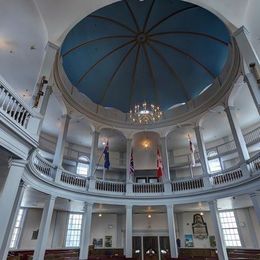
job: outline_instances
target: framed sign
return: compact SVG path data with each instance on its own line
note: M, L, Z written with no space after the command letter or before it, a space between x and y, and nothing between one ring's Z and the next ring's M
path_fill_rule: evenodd
M193 219L192 228L194 237L198 239L206 239L208 236L207 224L204 222L203 217L203 216L199 214L195 214L193 217Z
M193 238L192 234L185 234L185 247L193 247L194 246L193 242Z

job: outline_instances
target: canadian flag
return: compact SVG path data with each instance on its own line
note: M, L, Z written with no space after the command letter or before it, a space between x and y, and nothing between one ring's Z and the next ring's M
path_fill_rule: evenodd
M163 176L163 168L162 159L160 153L159 148L157 148L157 176L158 178Z

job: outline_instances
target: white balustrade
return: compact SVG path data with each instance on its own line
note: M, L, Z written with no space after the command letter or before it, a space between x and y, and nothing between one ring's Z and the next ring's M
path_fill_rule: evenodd
M35 168L40 174L51 178L54 179L54 168L51 162L48 161L41 156L38 152L34 152L32 156L32 161L33 165Z
M37 135L38 135L38 128L42 119L42 116L34 112L16 93L15 95L15 91L10 88L4 81L0 79L0 114L4 115L3 116L2 119L6 118L17 125L20 129L27 130L30 134Z
M259 142L260 142L260 127L257 128L244 135L245 141L247 145L253 144Z
M237 169L231 170L224 172L216 174L215 173L212 177L211 175L212 183L214 185L218 185L231 184L241 180L242 177L243 179L243 173L241 169L239 168Z
M60 177L60 181L65 184L67 185L71 185L76 187L85 188L87 187L87 182L88 184L87 178L86 176L82 176L78 174L75 174L65 170L62 170L61 176Z
M87 192L88 190L89 181L87 177L66 171L62 169L58 179L54 177L56 170L51 163L42 157L36 150L32 155L28 165L34 166L30 168L33 172L33 173L42 177L46 177L47 180L51 180L57 185L65 187L72 186L75 190L79 189ZM242 171L238 165L237 167L218 173L214 174L210 176L211 189L221 187L227 185L232 185L242 181L246 178L250 178L250 176L244 176ZM172 191L174 194L200 191L206 188L204 185L204 180L202 176L176 181L171 182ZM110 181L98 179L93 180L93 188L91 191L110 194L115 193L125 195L126 193L126 183L122 182ZM132 183L132 193L135 196L145 196L155 194L164 194L165 190L164 183ZM247 161L248 168L252 174L260 174L260 152L254 156L254 157Z
M194 190L201 189L204 187L203 177L199 177L199 178L190 179L186 180L181 180L172 182L172 190L173 192L188 191Z
M219 155L228 153L236 150L236 146L234 140L231 141L226 143L225 143L216 147L217 151Z
M163 193L164 191L164 184L162 183L133 183L133 193Z
M247 164L249 165L249 169L251 174L253 174L257 172L260 172L260 158L259 153L255 155L255 156L248 160Z
M125 193L126 191L126 183L122 182L116 182L110 181L98 180L97 178L95 185L95 189L98 191L114 192L121 193Z

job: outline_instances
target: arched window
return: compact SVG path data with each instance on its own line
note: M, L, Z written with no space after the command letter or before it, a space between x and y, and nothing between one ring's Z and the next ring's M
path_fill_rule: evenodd
M77 167L77 174L83 175L87 176L88 175L89 167L89 158L86 156L81 156L78 158Z

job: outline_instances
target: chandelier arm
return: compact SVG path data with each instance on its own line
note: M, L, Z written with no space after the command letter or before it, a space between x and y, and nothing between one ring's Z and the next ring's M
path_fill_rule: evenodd
M178 75L174 68L170 65L163 55L159 52L160 51L151 44L149 42L148 45L157 55L165 65L171 73L173 76L177 81L181 87L180 89L184 95L187 101L192 98L191 97L189 94L185 85L181 79Z

